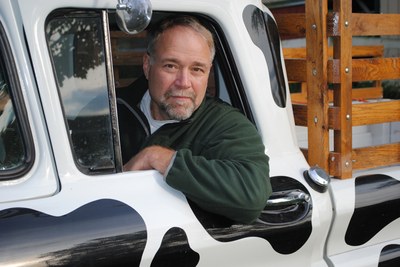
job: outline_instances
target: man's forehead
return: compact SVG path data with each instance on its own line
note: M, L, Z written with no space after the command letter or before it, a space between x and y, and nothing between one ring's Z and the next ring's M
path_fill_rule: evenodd
M186 62L190 61L192 65L193 64L204 65L209 65L211 60L211 52L207 42L201 34L190 28L181 26L177 26L164 32L160 37L157 43L155 48L156 56L159 60L165 61L178 62Z

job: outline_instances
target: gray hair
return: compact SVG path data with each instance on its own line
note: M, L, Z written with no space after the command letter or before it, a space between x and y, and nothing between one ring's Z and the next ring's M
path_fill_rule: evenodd
M149 33L149 41L147 49L147 52L151 55L155 53L155 47L159 39L163 32L176 26L188 27L194 30L203 36L207 42L210 49L211 57L211 62L215 55L215 48L213 36L211 32L204 26L200 22L197 18L191 16L183 15L176 16L168 17L156 25L150 28Z

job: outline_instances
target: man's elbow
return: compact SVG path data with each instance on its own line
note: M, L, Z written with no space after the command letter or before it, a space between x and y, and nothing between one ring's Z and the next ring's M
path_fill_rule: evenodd
M249 224L253 222L258 218L265 207L268 199L271 194L271 190L260 190L260 192L255 193L248 197L247 196L247 201L244 201L238 211L239 216L241 217L237 219L238 222L246 224Z

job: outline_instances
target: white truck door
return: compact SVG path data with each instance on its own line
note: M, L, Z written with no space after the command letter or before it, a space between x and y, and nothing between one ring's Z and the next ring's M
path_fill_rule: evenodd
M1 1L0 6L0 113L0 203L30 199L48 197L54 194L59 190L58 179L54 166L52 151L50 145L42 108L31 66L29 51L25 42L20 10L16 1Z

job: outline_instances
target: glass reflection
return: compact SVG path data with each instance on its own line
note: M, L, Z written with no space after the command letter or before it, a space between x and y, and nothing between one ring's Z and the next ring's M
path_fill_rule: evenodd
M114 156L107 82L107 78L101 16L96 13L72 13L54 17L49 21L46 28L48 44L53 63L56 78L70 137L78 166L89 172L114 168Z

